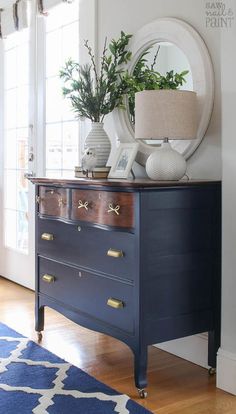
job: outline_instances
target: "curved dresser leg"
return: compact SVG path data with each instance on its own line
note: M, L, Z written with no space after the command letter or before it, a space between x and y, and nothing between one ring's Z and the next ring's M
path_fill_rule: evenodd
M35 313L35 330L37 331L38 339L39 343L42 339L42 332L40 332L44 330L44 306L39 308L40 307L36 306Z
M138 391L140 398L145 398L147 397L147 393L145 389L147 386L147 350L148 352L147 345L143 347L135 350L133 350L134 354L134 370L135 384L138 390Z

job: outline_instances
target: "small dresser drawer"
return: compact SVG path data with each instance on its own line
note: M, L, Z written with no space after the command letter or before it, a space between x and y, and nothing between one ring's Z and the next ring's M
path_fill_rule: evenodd
M57 221L38 218L38 254L69 263L110 274L123 279L129 279L133 280L135 275L135 234L127 233L116 231L110 231L83 226L78 226Z
M107 278L99 276L95 274L83 271L75 267L66 266L40 257L39 262L39 292L45 294L69 306L73 307L82 312L122 330L132 333L134 330L134 319L133 312L134 307L133 298L133 286Z
M68 218L68 201L67 190L62 188L41 186L39 188L39 196L37 197L37 201L39 205L39 214L45 215L64 218Z
M80 220L105 225L126 228L134 228L134 193L104 191L100 192L95 190L72 190L72 209L71 218L74 220Z

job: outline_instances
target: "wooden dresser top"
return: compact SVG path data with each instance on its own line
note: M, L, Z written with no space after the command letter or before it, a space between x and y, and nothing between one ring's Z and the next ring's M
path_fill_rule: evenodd
M179 187L191 187L202 186L211 184L216 185L220 185L222 181L216 180L192 180L170 181L154 181L147 179L122 180L118 179L97 179L75 178L56 178L38 177L30 178L30 180L33 184L42 185L54 186L69 187L91 187L96 188L113 187L120 188L120 190L141 190L168 187L174 188Z

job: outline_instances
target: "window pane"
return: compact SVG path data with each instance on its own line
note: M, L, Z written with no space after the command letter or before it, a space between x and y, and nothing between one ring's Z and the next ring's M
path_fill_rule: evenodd
M29 103L28 98L29 100L28 93L28 86L21 86L23 87L18 87L17 92L17 127L26 127L28 124L28 111Z
M67 178L74 178L74 170L70 170L72 169L68 170L63 170L61 174L62 177Z
M62 5L63 19L63 24L66 25L72 22L74 22L78 20L79 8L79 0L75 0L68 8L68 5Z
M62 174L61 169L59 170L47 170L47 177L52 178L61 178Z
M20 85L27 85L29 81L29 55L28 48L26 47L22 47L18 49L17 62L17 84Z
M46 48L46 75L47 77L52 76L58 76L62 65L62 47L61 34L62 34L61 30L55 30L55 31L48 33L47 37ZM71 38L70 41L71 43Z
M17 175L17 189L18 187L17 196L17 210L21 212L28 212L28 180L24 178L24 173L23 171L19 171Z
M60 124L47 125L46 130L46 168L49 169L60 169L61 171L62 165L62 145L61 128L61 124L59 123Z
M10 131L6 131L5 136L5 146L4 144L5 150L5 168L7 169L11 169L15 168L17 156L17 152L16 135L16 130L8 130Z
M64 123L63 128L63 169L72 169L74 170L75 165L78 165L78 122L67 122L69 123Z
M5 75L5 89L9 89L15 87L16 87L17 81L17 53L16 49L12 49L6 52L6 67L7 69Z
M18 211L17 214L17 239L16 243L17 245L17 249L23 250L26 251L28 250L28 213L26 212Z
M6 129L15 128L16 126L16 122L17 114L16 110L17 106L16 100L17 98L16 89L12 89L8 91L7 91L5 95L5 123Z
M62 119L63 121L67 121L71 120L72 121L76 119L76 113L73 111L71 103L69 99L67 98L62 98L62 107L61 105L62 111Z
M26 170L28 167L28 129L19 129L17 133L17 163L16 165L17 169L22 169Z
M4 41L4 46L6 51L11 49L13 48L17 48L15 47L19 45L20 37L18 32L15 32L8 36L6 41Z
M17 211L5 210L5 244L7 247L16 248L17 230Z
M78 49L79 45L78 40L78 24L76 23L71 23L73 24L63 27L62 32L62 64L64 64L64 62L70 58L73 60L77 60L78 58Z
M47 80L46 87L46 118L47 122L53 122L61 120L62 114L62 100L63 100L61 88L61 83L59 79L60 78L50 78Z
M5 208L12 209L16 210L17 202L17 190L16 185L17 179L17 175L16 171L12 170L14 171L8 170L10 171L5 172L5 202L4 204Z
M64 8L62 4L51 9L47 17L46 22L46 32L48 33L62 26L63 20L63 11Z

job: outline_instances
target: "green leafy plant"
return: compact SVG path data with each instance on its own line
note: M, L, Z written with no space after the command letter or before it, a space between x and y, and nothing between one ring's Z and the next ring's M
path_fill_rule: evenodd
M128 103L131 121L133 124L135 121L135 93L144 90L167 89L177 89L186 82L187 70L180 73L176 73L172 70L163 75L156 71L155 66L157 61L160 45L150 66L148 62L147 56L150 52L150 49L144 52L136 64L132 74L123 68L130 60L132 55L128 48L129 41L132 36L121 31L120 39L115 40L113 39L107 47L107 38L105 41L102 55L100 59L99 65L96 65L94 54L87 40L84 43L90 59L90 64L82 65L70 59L66 62L64 67L60 70L60 77L64 82L63 95L70 100L73 109L77 117L87 118L94 122L102 122L107 114L113 111L114 108L125 108L124 101L124 95L128 96Z
M161 75L155 68L160 48L160 45L155 55L153 61L151 65L148 64L147 56L150 52L150 49L144 52L136 64L132 74L126 73L124 79L126 83L126 87L128 99L128 103L131 122L135 124L135 93L144 90L174 89L177 89L186 82L185 76L190 72L187 70L183 71L180 73L176 73L172 70L168 72L167 71L165 75Z
M90 60L90 64L82 65L69 59L60 72L60 77L64 82L63 95L71 101L72 107L77 117L87 118L94 122L102 122L105 116L115 108L123 106L123 95L128 92L128 84L123 80L125 76L124 64L127 64L131 57L131 52L127 49L129 41L132 35L126 34L122 31L119 39L111 41L107 49L107 40L105 40L103 52L100 61L100 69L97 67L92 49L89 45L88 41L85 41L84 45L87 49Z

